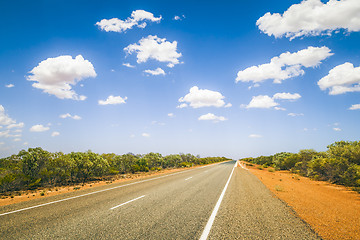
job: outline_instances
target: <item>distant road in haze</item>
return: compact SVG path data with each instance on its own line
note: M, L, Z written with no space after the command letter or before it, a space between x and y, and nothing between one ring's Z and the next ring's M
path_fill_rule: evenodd
M287 206L272 195L268 189L253 175L247 171L239 167L234 168L235 161L227 162L139 180L135 180L41 199L0 207L0 239L152 239L156 240L163 239L318 239L305 223L295 216Z

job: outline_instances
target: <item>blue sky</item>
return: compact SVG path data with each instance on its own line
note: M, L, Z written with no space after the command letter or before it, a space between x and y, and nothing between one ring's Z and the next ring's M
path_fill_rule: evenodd
M273 154L282 151L296 152L306 148L325 150L327 145L340 140L359 140L360 98L360 2L356 0L326 1L315 0L303 1L195 1L68 1L15 1L1 1L0 26L3 32L0 43L0 157L8 156L28 147L41 147L49 151L85 151L89 149L99 153L138 153L159 152L163 154L190 153L205 156L224 156L235 158Z

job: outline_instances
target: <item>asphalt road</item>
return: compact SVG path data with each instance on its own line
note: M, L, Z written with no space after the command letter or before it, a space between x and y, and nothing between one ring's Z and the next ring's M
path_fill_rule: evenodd
M155 177L91 189L0 207L0 239L157 239L198 239L202 238L215 239L317 239L316 235L311 231L309 227L293 214L290 208L273 196L267 188L254 176L240 167L234 168L234 161L218 164Z

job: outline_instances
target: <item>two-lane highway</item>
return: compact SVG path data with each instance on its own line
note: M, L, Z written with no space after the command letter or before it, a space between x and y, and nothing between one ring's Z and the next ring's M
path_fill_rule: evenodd
M280 233L268 235L285 239L315 239L314 235L302 221L289 213L289 209L271 195L255 177L241 168L234 168L233 177L229 178L235 162L227 162L165 175L108 186L21 203L8 206L0 207L0 235L2 239L198 239L202 236L216 205L220 206L211 226L208 238L215 239L245 239L255 235L246 235L252 229L241 229L255 226L258 220L258 227L270 232L274 230ZM259 207L254 213L250 214L249 204L243 204L247 199L242 196L251 194L252 204L273 205L268 199L269 195L276 202L275 209L271 208ZM277 227L272 227L271 214L276 222L282 216L286 219L290 217L290 221L285 220L280 222ZM283 229L293 229L293 235L288 231L282 235ZM268 215L261 212L270 210L275 211ZM280 205L288 215L278 210ZM223 201L219 203L219 199L223 192ZM228 183L228 190L224 191L225 184ZM265 220L261 221L262 216L266 216ZM297 238L284 238L290 236ZM249 221L249 225L244 224Z

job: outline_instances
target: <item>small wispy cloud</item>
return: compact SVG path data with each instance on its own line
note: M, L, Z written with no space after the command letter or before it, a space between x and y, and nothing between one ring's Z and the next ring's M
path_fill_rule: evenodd
M82 118L80 116L76 115L72 115L68 113L64 114L63 114L59 116L59 117L63 119L67 118L71 118L75 120L81 120Z
M264 136L257 134L251 134L247 137L252 138L261 138Z
M123 63L122 65L129 68L135 68L135 66L130 64L131 63Z

